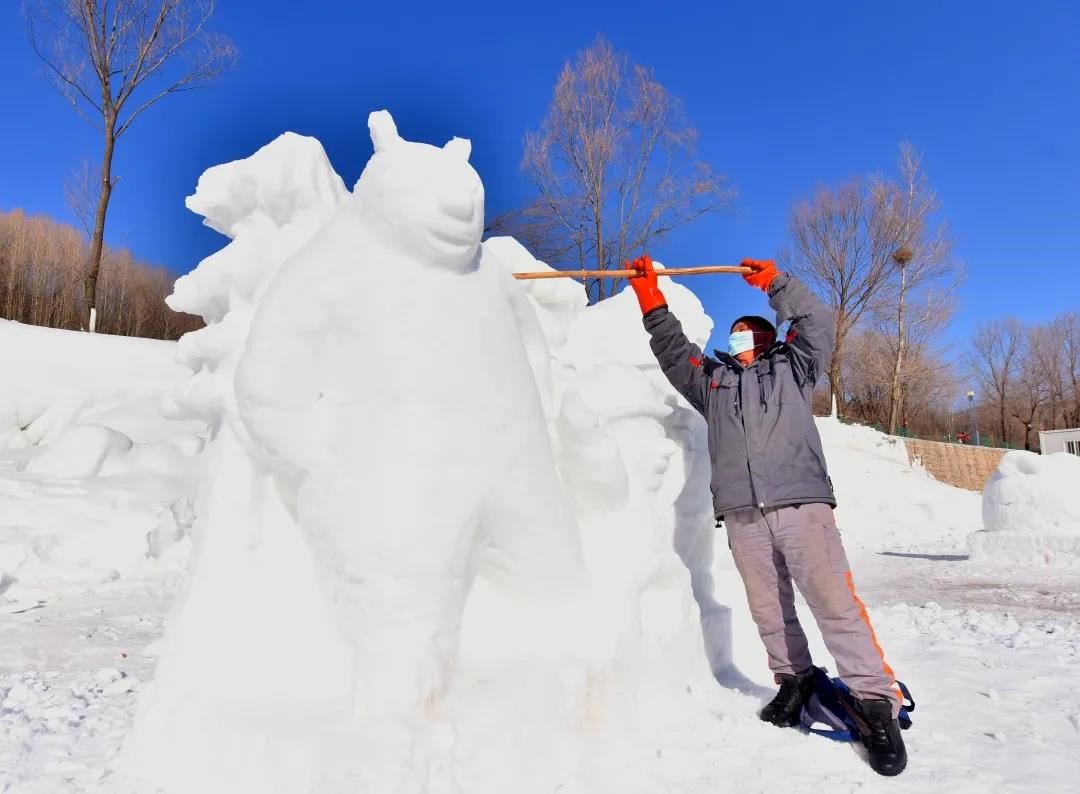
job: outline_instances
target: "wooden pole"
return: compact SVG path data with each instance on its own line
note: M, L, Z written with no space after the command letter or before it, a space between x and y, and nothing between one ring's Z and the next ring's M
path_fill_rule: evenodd
M640 271L632 269L621 269L619 270L592 270L525 272L513 273L514 277L522 280L564 278L631 278L640 275ZM657 276L689 276L718 273L745 274L753 272L750 268L739 266L717 265L709 266L674 268L662 268L655 271Z

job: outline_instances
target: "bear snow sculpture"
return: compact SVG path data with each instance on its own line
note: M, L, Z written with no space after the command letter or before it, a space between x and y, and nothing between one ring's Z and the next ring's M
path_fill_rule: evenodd
M484 187L468 162L470 143L457 138L441 148L401 140L389 114L379 111L369 119L375 152L351 195L346 193L316 142L286 135L247 160L210 169L190 205L235 240L179 283L172 303L203 315L208 328L184 338L181 354L196 374L172 399L171 411L205 417L214 429L202 491L190 578L171 616L155 680L144 696L126 753L126 773L167 792L418 792L454 790L442 699L455 661L462 612L473 577L480 573L522 595L532 590L576 604L586 578L577 526L560 484L530 357L537 361L539 328L521 329L523 297L502 265L480 255Z
M358 716L416 713L443 694L455 654L462 611L472 578L480 571L519 590L533 585L553 595L576 588L585 580L577 529L557 476L541 403L507 292L510 277L503 267L480 259L484 193L480 178L468 163L470 143L457 137L441 148L402 140L389 114L381 110L368 118L375 151L349 198L334 218L284 266L260 304L237 374L239 410L253 440L284 476L289 496L355 652L355 709Z

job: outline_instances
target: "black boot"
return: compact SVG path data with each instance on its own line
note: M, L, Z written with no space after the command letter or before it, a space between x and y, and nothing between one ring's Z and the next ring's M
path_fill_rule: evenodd
M856 700L861 724L859 726L863 742L867 749L869 764L874 771L885 776L899 775L906 767L907 755L898 720L892 716L892 703L883 699Z
M775 697L758 713L761 720L782 727L791 727L798 724L802 707L809 698L814 689L814 678L812 673L807 675L799 677L789 674L778 674L779 689Z

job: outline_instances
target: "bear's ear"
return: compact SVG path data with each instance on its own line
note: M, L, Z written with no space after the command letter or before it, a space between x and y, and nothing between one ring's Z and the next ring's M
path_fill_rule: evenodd
M471 152L471 140L459 137L454 137L443 146L444 150L458 155L463 162L468 162Z
M369 130L376 154L401 140L394 121L389 112L385 110L381 110L370 113L368 121Z

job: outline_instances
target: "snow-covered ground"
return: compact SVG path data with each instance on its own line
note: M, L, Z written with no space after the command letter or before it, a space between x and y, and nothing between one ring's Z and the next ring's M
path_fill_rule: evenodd
M619 794L889 790L956 792L1077 790L1080 738L1080 568L1068 565L1078 511L1069 461L1010 455L983 498L931 480L894 441L868 429L818 422L840 504L837 513L857 583L888 658L917 701L908 769L898 780L876 777L854 746L769 726L755 716L774 689L723 534L711 525L701 421L660 375L629 293L587 308L580 287L564 282L518 284L507 271L542 269L513 239L480 240L483 192L461 138L436 148L402 140L387 113L370 117L376 155L350 193L315 140L287 134L245 160L208 170L188 205L233 240L178 284L172 303L203 315L208 327L173 345L0 325L0 366L18 375L0 387L0 793L85 792L475 794ZM713 325L690 290L668 283L665 295L691 338L705 340ZM800 606L818 663L831 666L811 618Z
M979 496L937 483L908 465L902 452L878 434L821 420L822 434L841 501L839 514L858 583L887 655L916 698L915 727L906 734L912 761L899 780L881 780L868 769L855 748L763 725L753 715L769 692L768 672L724 543L716 544L713 569L719 599L732 607L734 661L740 676L684 696L698 718L689 724L671 719L686 712L687 704L656 703L650 755L618 758L625 774L649 776L662 792L899 790L899 786L933 792L1072 791L1080 775L1080 693L1074 683L1080 657L1080 571L1036 565L1000 567L967 559L967 534L982 527ZM121 792L126 790L108 771L131 724L140 690L151 677L166 614L181 582L178 563L122 567L127 552L101 566L114 571L93 579L37 580L26 598L6 602L0 627L0 791L29 794L76 791ZM7 470L0 481L6 503L0 515L0 543L9 544L28 530L13 503L63 516L70 534L91 528L98 537L132 522L132 503L148 499L138 483L120 481L113 490L96 488L93 479L59 480ZM807 619L821 662L829 660ZM596 779L594 792L618 791Z

